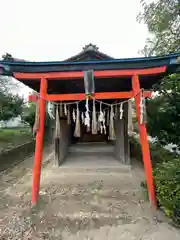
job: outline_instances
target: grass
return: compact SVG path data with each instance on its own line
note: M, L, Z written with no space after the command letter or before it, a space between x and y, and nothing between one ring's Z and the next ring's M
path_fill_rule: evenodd
M33 137L32 133L30 128L26 127L28 128L1 128L0 131L0 152L11 148L18 145L25 143L31 140Z

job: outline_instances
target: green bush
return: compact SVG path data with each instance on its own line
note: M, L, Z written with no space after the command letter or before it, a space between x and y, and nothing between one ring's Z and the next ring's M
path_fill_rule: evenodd
M159 206L165 213L169 217L173 219L176 224L180 225L180 158L175 154L170 152L162 147L161 145L157 144L150 143L151 161L152 161L154 178L156 189L156 195L158 202ZM132 137L130 140L130 144L131 156L137 159L142 161L141 150L141 146L138 139ZM147 186L146 182L142 182L141 186L145 189L145 193L147 193Z
M180 160L179 158L177 159L171 159L171 161L165 162L158 164L154 170L154 177L156 189L156 193L159 205L163 210L166 214L168 216L172 218L176 223L180 224Z
M138 160L142 161L141 146L139 142L139 140L134 137L129 137L130 148L130 152L131 158L134 158Z
M149 143L150 147L151 160L152 162L153 167L154 167L159 163L171 161L173 159L177 157L177 154L171 152L163 148L160 144L156 143ZM134 137L130 137L130 149L131 157L135 158L138 160L143 161L142 158L142 153L141 146L138 139Z

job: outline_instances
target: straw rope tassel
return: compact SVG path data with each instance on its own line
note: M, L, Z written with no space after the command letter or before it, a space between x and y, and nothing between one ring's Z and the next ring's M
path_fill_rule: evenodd
M67 124L70 125L71 123L71 119L70 106L68 106L67 119Z
M117 119L118 113L118 105L116 105L115 112L115 119Z
M140 94L140 124L146 124L147 123L146 106L145 99L143 95L145 95L143 93L143 89Z
M100 126L100 133L103 134L103 127L102 123L103 125L104 116L102 110L102 101L100 104L100 112L98 122L99 120Z
M61 133L60 132L60 120L59 111L59 107L57 104L56 109L56 121L55 134L55 138L60 138Z
M128 134L131 135L133 134L133 126L132 111L132 102L130 101L128 101Z
M81 119L83 125L85 122L84 116L84 112L81 113Z
M99 121L99 118L100 114L98 112L97 121L97 131L100 132L100 128L101 124Z
M35 116L35 120L33 128L33 134L36 134L39 129L40 119L40 106L39 99L36 103L36 109Z
M115 140L116 138L114 126L114 117L113 106L111 105L110 117L109 132L109 140Z
M96 112L95 99L93 99L93 106L92 121L92 134L97 134L97 123Z
M80 137L80 115L78 103L77 102L76 116L76 122L75 126L74 137Z
M72 116L73 122L76 122L76 118L75 109L73 109Z
M110 116L109 106L108 108L107 115L106 119L107 117L106 123L107 121L106 125L109 126L110 118L109 114Z
M63 117L63 106L61 102L60 107L60 114L59 112L60 117Z

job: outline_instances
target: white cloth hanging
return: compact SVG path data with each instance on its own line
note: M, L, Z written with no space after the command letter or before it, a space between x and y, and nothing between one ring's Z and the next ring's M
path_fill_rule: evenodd
M100 103L100 111L98 119L100 132L102 135L104 131L104 134L106 132L105 127L105 113L103 113L102 108L102 103Z
M89 108L89 100L90 99L86 98L86 103L85 108L86 106L85 119L85 126L87 126L88 131L90 128L90 121Z
M105 117L105 110L103 113L104 117L102 122L103 126L103 130L105 135L106 135L106 130Z
M76 117L75 110L74 108L72 114L73 122L76 122Z
M120 114L120 119L124 118L123 117L123 111L124 113L123 107L123 103L120 104L120 110L119 108Z
M48 102L47 106L47 110L48 114L51 119L55 119L54 112L54 105L50 102Z
M104 117L104 115L102 111L102 103L100 103L100 111L98 121L101 122L103 121Z
M67 106L68 105L64 104L64 114L66 117L68 113L67 110Z
M84 125L84 112L82 112L81 115L81 120Z

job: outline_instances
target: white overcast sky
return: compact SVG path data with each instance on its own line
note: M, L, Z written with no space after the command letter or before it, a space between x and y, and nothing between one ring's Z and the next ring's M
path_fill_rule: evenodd
M0 6L1 10L0 17L1 26L0 49L0 55L9 52L15 57L35 61L62 60L71 56L82 50L82 47L90 42L97 45L101 51L118 58L129 57L134 57L138 56L138 50L143 48L147 32L146 26L136 23L136 16L141 9L140 0L0 0Z
M0 18L1 26L0 49L0 56L6 52L10 53L15 57L32 61L54 61L63 60L81 51L83 46L91 42L99 47L99 50L116 58L134 57L138 57L138 50L143 49L148 32L146 26L136 22L136 16L141 9L140 0L0 0Z

